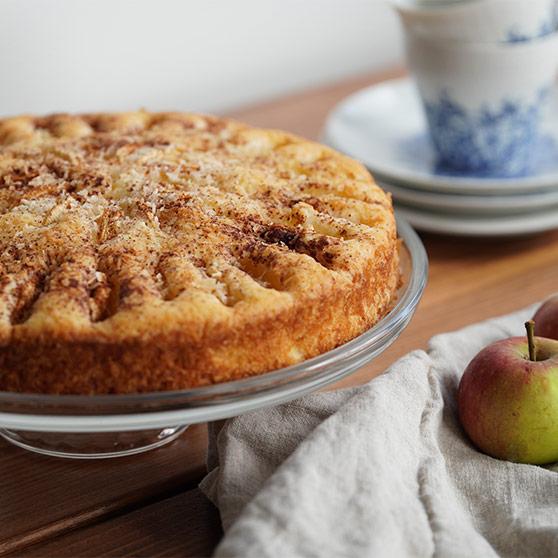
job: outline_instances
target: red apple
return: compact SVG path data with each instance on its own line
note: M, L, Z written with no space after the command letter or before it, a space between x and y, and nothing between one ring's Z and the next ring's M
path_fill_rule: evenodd
M460 421L474 444L482 451L494 457L522 463L543 464L558 461L558 341L533 336L533 322L527 322L528 338L522 337L510 338L493 343L481 351L470 363L464 373L459 386L458 403Z
M558 294L546 300L538 309L533 319L535 322L535 335L552 339L558 339Z

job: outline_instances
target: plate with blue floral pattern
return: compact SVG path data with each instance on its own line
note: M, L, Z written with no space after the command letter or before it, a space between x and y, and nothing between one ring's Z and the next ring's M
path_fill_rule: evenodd
M410 78L389 81L363 89L343 100L330 114L325 125L323 142L363 162L378 180L418 190L458 194L493 195L558 191L558 92L552 91L550 101L543 115L540 136L530 174L515 178L501 178L467 175L452 173L437 167L435 154L428 136L426 121L417 89Z

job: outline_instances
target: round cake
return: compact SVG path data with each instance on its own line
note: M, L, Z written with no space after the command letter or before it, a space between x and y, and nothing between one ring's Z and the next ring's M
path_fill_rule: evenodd
M280 131L257 129L226 119L193 114L136 112L116 114L28 116L0 120L0 391L60 394L111 394L183 389L243 378L297 363L333 348L364 332L388 312L399 283L398 242L390 197L379 188L360 164L326 147Z

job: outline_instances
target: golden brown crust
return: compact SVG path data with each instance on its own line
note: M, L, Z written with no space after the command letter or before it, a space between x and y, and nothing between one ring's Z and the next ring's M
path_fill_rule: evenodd
M124 393L179 389L235 379L296 363L332 348L360 334L385 314L397 287L399 273L395 223L390 200L361 165L325 147L279 131L254 129L233 121L194 114L141 112L74 116L22 117L0 121L0 390L51 393Z

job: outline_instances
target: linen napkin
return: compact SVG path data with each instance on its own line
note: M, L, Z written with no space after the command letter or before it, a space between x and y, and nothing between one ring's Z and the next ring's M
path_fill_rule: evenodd
M461 429L457 419L455 398L460 376L470 360L484 345L506 336L523 334L523 322L533 314L534 306L518 312L433 338L427 351L416 350L399 360L383 375L361 387L312 395L277 407L254 412L212 426L208 462L209 472L200 487L219 508L226 535L216 551L216 556L242 557L415 556L558 556L558 468L516 464L493 459L475 450Z

